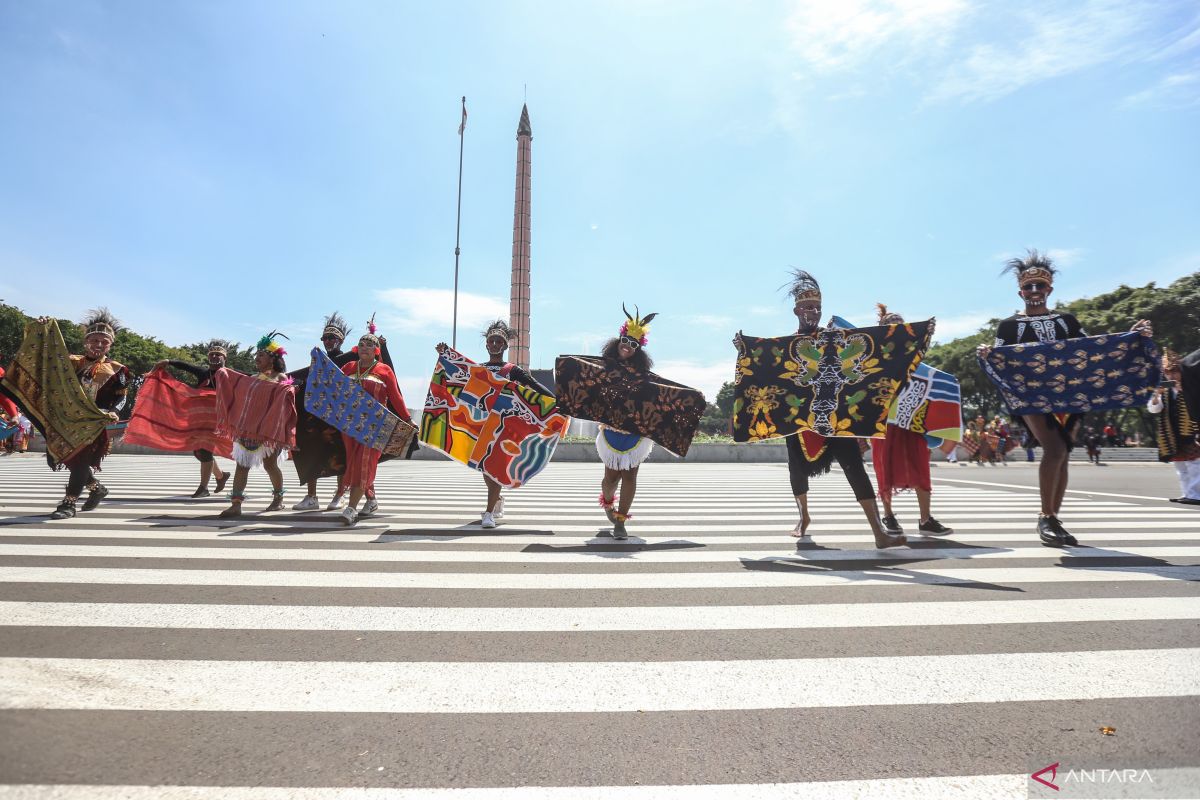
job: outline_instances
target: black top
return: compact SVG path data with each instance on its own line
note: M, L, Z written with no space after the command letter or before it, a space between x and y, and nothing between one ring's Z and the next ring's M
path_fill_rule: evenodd
M495 364L484 362L484 366L494 373L498 373L508 367L506 378L525 387L530 388L540 393L553 396L553 392L540 383L526 370L515 364Z
M1087 335L1076 318L1070 314L1051 312L1044 315L1031 316L1016 314L1001 321L996 333L994 346L1051 342L1080 337Z
M167 365L185 372L191 375L197 379L196 388L215 388L215 376L216 370L212 369L208 364L202 365L194 365L183 361L169 360Z

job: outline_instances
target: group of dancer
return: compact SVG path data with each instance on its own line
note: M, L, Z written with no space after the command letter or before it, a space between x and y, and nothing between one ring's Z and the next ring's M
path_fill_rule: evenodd
M878 549L904 546L908 540L892 505L897 492L915 491L919 513L915 529L923 536L944 536L953 532L933 516L929 445L920 433L889 423L884 435L870 439L878 496L864 466L862 438L826 436L819 457L811 457L796 434L785 436L790 486L800 516L791 536L810 543L809 481L837 462L863 512ZM259 465L268 473L273 496L265 511L283 510L284 482L278 459L287 448L295 451L294 458L336 440L340 453L323 467L300 474L307 494L292 510L318 511L317 475L336 476L337 489L326 511L339 511L348 526L379 511L374 485L381 452L309 415L301 419L293 444L239 437L233 442L230 505L219 514L225 518L241 517L249 471ZM1025 257L1009 261L1025 309L1000 322L993 345L978 348L981 359L995 346L1059 341L1087 335L1073 316L1047 307L1057 270L1048 257L1031 250ZM1025 414L1013 417L1042 447L1039 481L1040 509L1035 531L1044 545L1055 547L1078 544L1059 518L1068 480L1068 458L1080 419L1079 415ZM385 337L378 335L373 322L349 352L341 350L351 330L336 312L326 318L321 340L324 352L347 377L404 422L412 422L387 354ZM639 469L655 445L642 433L602 426L595 443L604 468L598 500L617 540L627 538ZM84 353L70 356L68 367L91 402L113 422L125 403L131 380L128 369L108 356L120 326L103 308L84 320ZM1163 385L1150 399L1148 409L1160 417L1160 448L1164 459L1175 462L1185 494L1179 502L1200 503L1200 451L1196 427L1176 389ZM295 379L286 372L285 351L274 331L257 343L254 376L243 376L226 368L229 344L213 340L203 366L177 361L160 361L156 368L174 367L193 376L197 388L214 388L221 380L248 380L288 387ZM47 454L52 467L69 470L65 495L49 518L64 519L97 507L109 491L95 476L110 445L110 432L104 429L91 444L59 463ZM602 359L647 373L654 364L647 350L649 324L656 315L626 315L627 319L601 350ZM480 363L495 375L545 395L553 394L525 369L504 359L514 332L499 319L482 331L487 359ZM821 287L810 273L796 270L788 288L799 336L819 332L823 315ZM196 449L201 478L192 498L208 497L210 480L221 493L231 475L219 466L212 450ZM485 474L486 506L481 515L481 527L494 528L505 512L501 485ZM904 325L904 318L880 304L878 325ZM1179 383L1179 357L1169 353L1164 365L1168 379ZM1150 321L1140 319L1131 329L1146 337L1153 335ZM448 350L444 341L436 346L440 355Z

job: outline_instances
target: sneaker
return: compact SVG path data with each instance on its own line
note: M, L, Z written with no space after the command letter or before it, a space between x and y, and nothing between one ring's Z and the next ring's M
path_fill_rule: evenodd
M902 528L894 515L886 515L881 518L881 523L888 534L896 535L901 535L904 533Z
M1039 516L1037 524L1037 532L1043 545L1051 547L1060 547L1066 544L1065 538L1057 531L1053 523L1054 521L1052 517L1044 516Z
M304 511L319 510L319 501L315 495L306 495L301 501L292 506L292 510L297 511Z
M199 487L191 496L192 499L197 499L211 496L209 490L205 487Z
M504 499L502 496L497 502L492 513L494 518L499 519L504 517Z
M931 516L928 520L924 521L919 524L919 531L926 535L935 536L946 535L952 533L953 529L947 527L942 524Z
M324 509L327 511L335 511L341 509L345 504L345 494L337 494Z
M343 521L343 524L347 526L352 526L356 523L358 515L356 511L353 507L347 506L340 515Z
M71 518L76 515L76 506L74 500L64 500L57 506L55 511L48 517L51 519L60 519Z
M619 540L626 540L628 536L624 521L618 520L613 524L613 538Z
M231 475L231 472L225 472L222 476L216 480L215 493L219 495L223 492L225 486Z
M373 515L378 511L379 505L375 498L368 498L365 502L362 509L358 514L359 517L364 517Z
M89 511L95 509L105 497L109 494L109 490L101 484L97 483L95 488L90 491L87 499L80 509L82 511Z
M482 515L481 522L481 527L487 529L491 529L496 527L496 524L493 513L485 511Z
M1078 540L1064 528L1060 520L1056 517L1049 518L1052 529L1059 535L1062 543L1071 546L1078 546Z

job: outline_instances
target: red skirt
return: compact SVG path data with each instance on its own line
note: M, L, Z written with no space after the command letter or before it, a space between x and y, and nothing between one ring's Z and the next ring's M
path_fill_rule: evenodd
M888 424L885 439L871 439L872 461L877 480L880 495L889 497L896 491L908 489L920 489L931 492L930 463L929 448L923 435Z
M374 483L379 462L382 455L381 451L366 446L343 433L341 434L346 454L346 467L344 477L344 484L347 489L361 488L367 498L375 498ZM381 383L374 381L364 381L361 385L371 396L383 403L387 402L386 388Z

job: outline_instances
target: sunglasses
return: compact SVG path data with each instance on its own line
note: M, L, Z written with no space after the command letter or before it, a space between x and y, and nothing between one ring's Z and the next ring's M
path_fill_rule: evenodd
M623 336L619 338L619 343L627 346L634 350L638 350L640 346L640 342L629 337Z
M337 341L343 338L333 334L327 334L321 337L321 341L328 341L332 340Z
M1043 282L1031 282L1020 285L1023 291L1039 291L1048 288L1048 284Z

